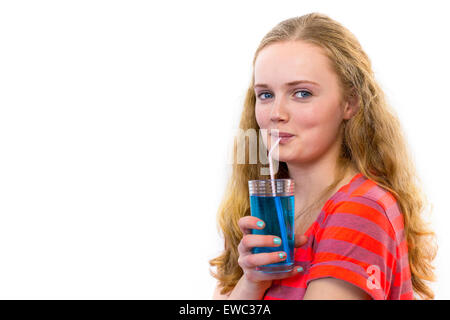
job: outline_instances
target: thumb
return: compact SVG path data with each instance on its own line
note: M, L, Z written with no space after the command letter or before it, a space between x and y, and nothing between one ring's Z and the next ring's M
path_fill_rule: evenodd
M295 246L296 248L299 247L303 246L307 241L309 239L304 235L299 235L301 236L296 236L295 239Z

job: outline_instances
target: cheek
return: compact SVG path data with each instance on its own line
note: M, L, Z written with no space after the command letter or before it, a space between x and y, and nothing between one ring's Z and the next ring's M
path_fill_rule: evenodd
M305 144L311 147L318 148L322 148L327 145L336 138L339 126L339 122L335 115L331 115L327 113L319 112L316 109L315 112L310 111L297 114L295 118L295 124L302 139Z
M255 108L255 117L258 124L260 128L264 128L268 127L268 123L270 122L270 116L269 112L266 111L268 110L257 106Z
M293 125L298 129L300 134L304 130L311 128L313 128L321 124L323 120L322 119L322 115L318 114L313 108L303 110L299 111L293 114Z
M263 109L256 106L255 109L255 115L256 121L261 129L266 127L268 116L266 111L265 113Z

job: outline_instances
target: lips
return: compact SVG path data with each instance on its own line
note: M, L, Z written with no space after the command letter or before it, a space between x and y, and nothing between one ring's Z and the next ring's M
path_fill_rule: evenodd
M270 134L273 136L277 138L279 137L280 138L288 138L294 136L294 135L284 132L280 132L277 134L278 133Z
M280 146L286 144L292 140L294 136L294 135L291 134L286 132L275 132L272 134L271 132L271 137L272 135L275 139L279 139Z

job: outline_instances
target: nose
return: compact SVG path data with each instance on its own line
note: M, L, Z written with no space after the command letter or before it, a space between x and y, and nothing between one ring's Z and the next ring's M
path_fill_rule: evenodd
M271 121L276 122L284 121L285 123L288 119L288 113L285 107L285 103L284 103L283 99L279 98L278 99L274 99L274 100L271 111L270 117Z

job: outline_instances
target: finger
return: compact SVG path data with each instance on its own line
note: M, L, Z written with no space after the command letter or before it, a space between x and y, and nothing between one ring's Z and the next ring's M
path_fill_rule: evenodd
M246 252L251 251L251 248L256 247L277 247L281 246L282 241L279 237L271 235L260 235L246 234L248 235L244 235L238 247L238 250L241 254Z
M278 252L266 253L260 253L256 254L244 255L239 256L238 260L238 264L244 269L251 269L264 265L280 262L285 260L287 255L284 251L276 251Z
M262 229L266 226L265 225L264 221L256 217L252 216L245 216L241 218L240 218L238 222L238 225L243 234L251 234L251 229Z
M305 235L301 235L299 236L295 236L295 248L300 247L307 243L308 239Z

